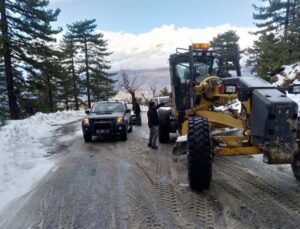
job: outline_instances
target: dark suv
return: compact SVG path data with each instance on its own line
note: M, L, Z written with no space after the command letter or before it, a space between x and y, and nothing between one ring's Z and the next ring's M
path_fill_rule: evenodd
M85 142L89 142L92 141L92 137L95 136L108 135L113 136L117 135L121 136L122 140L127 141L127 132L132 132L131 111L124 102L110 102L106 101L104 102L98 102L94 103L91 110L87 110L86 113L87 114L82 121L82 129Z

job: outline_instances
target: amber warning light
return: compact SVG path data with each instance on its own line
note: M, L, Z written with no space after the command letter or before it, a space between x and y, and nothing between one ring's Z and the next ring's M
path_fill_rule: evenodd
M192 49L207 49L211 46L210 45L209 43L193 43L192 47L194 48Z

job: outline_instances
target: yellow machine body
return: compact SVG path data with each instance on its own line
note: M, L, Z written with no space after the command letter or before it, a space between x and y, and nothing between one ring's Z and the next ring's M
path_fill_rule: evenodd
M237 101L237 93L227 94L223 94L219 92L218 85L211 87L209 81L219 79L215 76L210 76L194 87L194 90L198 95L205 91L206 98L202 98L200 103L196 106L190 109L186 110L185 115L186 120L183 123L180 131L182 135L187 135L188 129L188 119L192 116L199 116L207 118L210 125L211 130L230 128L231 129L233 128L239 130L238 132L244 135L227 135L223 136L218 134L214 135L212 130L211 140L217 145L213 150L214 156L226 156L247 155L258 154L262 153L262 149L257 146L253 146L251 143L251 131L247 129L246 122L247 124L247 117L251 113L250 100L242 103L245 113L248 115L242 116L236 111L226 112L228 113L221 112L209 111L209 107L217 104L220 106L224 106Z

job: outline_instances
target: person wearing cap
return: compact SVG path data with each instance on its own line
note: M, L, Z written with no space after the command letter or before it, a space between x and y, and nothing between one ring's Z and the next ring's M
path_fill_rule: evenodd
M149 103L149 108L147 113L148 119L148 124L150 131L149 141L148 146L152 148L153 149L157 149L156 143L158 136L158 130L159 120L158 116L157 109L164 105L164 103L158 104L160 105L154 105L156 104L152 101L150 102Z

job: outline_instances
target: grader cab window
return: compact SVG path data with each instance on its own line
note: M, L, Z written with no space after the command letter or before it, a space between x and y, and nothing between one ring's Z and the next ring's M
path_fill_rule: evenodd
M175 90L175 96L177 97L176 102L176 106L179 110L187 108L190 106L189 103L189 88L188 81L190 77L189 63L180 63L176 65L175 66L174 84Z
M187 79L188 80L190 72L189 69L189 63L180 63L175 66L176 71L176 75L174 76L179 77L179 79L180 83L186 83Z
M194 72L193 80L197 82L197 83L201 82L204 78L211 74L211 66L207 63L200 62L196 62L195 64L194 62L194 70L195 74Z
M194 74L192 77L190 74L190 63L186 62L182 63L179 63L175 66L176 76L179 77L181 83L186 83L188 79L193 80L197 82L201 82L200 78L206 77L212 75L216 75L218 74L219 66L219 59L210 57L208 58L194 58L195 63L194 61L193 65L194 69Z
M175 94L177 98L176 103L177 110L189 108L191 105L191 97L190 92L191 94L190 86L192 82L200 83L203 80L208 76L213 75L219 75L220 62L219 58L214 56L210 52L210 55L203 55L203 53L196 53L196 55L193 55L193 74L191 74L191 68L188 56L183 55L178 58L176 63L174 67L174 75L173 81L175 90Z

